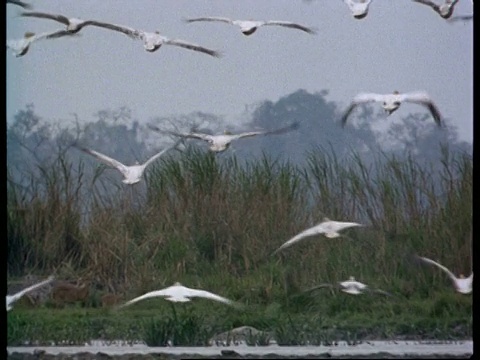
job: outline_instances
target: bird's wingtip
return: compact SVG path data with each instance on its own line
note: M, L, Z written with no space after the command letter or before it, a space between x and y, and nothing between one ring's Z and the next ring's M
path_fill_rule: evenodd
M117 311L121 310L127 306L128 304L129 303L124 303L119 305L118 305L112 308L112 310Z
M290 126L290 129L295 130L296 130L300 128L300 122L298 121L293 122Z
M282 251L284 247L282 246L280 246L280 247L276 249L276 250L272 252L271 256L274 256L278 254Z
M147 124L147 127L151 130L156 131L160 131L160 128L155 125L151 124Z
M15 18L18 18L24 16L24 13L26 12L22 11L21 12L17 12L16 14L11 17Z
M238 310L242 310L246 308L246 305L242 303L235 301L230 301L229 304L233 307Z
M415 253L414 253L410 255L410 259L411 259L413 263L418 265L420 264L424 264L425 260L425 258Z

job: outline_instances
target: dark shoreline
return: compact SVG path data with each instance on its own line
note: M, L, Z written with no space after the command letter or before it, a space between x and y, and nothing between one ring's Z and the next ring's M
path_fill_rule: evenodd
M432 354L428 355L416 354L397 355L386 352L373 353L362 355L333 355L326 353L316 355L300 356L284 356L273 353L265 355L248 355L220 354L216 356L201 356L197 354L187 355L188 354L177 355L161 353L140 354L130 353L119 355L111 355L100 352L95 353L81 352L74 354L32 354L15 352L7 355L8 360L86 360L106 359L123 360L168 360L195 359L354 359L368 359L372 358L383 359L442 359L460 359L471 358L472 353L466 353L461 355L443 354Z
M7 359L14 360L83 360L106 359L124 360L169 359L174 360L189 359L321 359L336 358L340 359L355 358L389 358L393 359L424 358L436 359L443 358L471 358L473 353L473 339L461 341L432 341L422 342L414 341L366 342L356 345L350 345L343 343L336 346L280 346L276 345L262 346L253 346L241 345L224 347L220 346L200 347L168 347L162 348L143 345L126 346L122 345L104 346L56 347L7 347Z

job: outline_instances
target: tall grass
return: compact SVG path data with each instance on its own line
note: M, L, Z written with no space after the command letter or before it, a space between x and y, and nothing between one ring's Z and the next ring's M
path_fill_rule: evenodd
M190 147L183 154L161 158L149 169L143 185L131 187L120 184L115 195L103 192L105 172L97 174L91 179L84 179L84 163L72 164L63 155L50 167L41 169L42 176L32 178L28 188L7 182L8 273L11 277L31 272L62 272L72 274L92 274L99 286L129 288L133 295L178 281L257 304L286 300L289 294L320 282L342 280L351 275L374 286L410 293L418 287L427 289L432 283L438 288L446 285L445 277L432 269L424 271L410 263L410 254L417 253L438 260L457 273L471 271L472 159L467 154L451 153L444 146L441 150L441 171L432 171L438 164L420 164L413 155L401 160L382 153L368 163L355 153L349 160L339 161L331 151L318 148L309 153L305 168L264 156L241 165L233 155L221 154L222 158ZM320 236L297 243L277 256L270 256L276 248L300 231L321 221L324 216L335 220L363 222L367 227L346 230L349 238L328 239ZM140 194L142 201L132 201Z
M17 275L27 271L50 271L65 259L73 260L79 267L89 266L84 262L84 255L82 243L82 234L80 229L82 200L80 192L83 185L82 164L75 170L72 165L62 155L48 168L39 167L40 177L30 179L30 188L19 187L14 182L7 182L7 206L8 268L9 274ZM80 176L73 176L76 172Z

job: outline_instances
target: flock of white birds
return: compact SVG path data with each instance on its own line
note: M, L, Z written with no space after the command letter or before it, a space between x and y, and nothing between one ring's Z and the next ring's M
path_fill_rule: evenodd
M167 38L157 31L149 32L111 23L94 20L84 20L67 16L36 11L22 11L19 16L48 19L64 24L65 28L39 34L27 31L23 39L7 40L7 47L18 57L25 56L33 42L43 39L54 39L78 35L79 31L86 26L93 26L119 32L133 39L143 41L145 51L154 52L164 45L172 45L206 54L215 57L222 57L220 52L184 40ZM210 151L217 153L227 150L232 141L251 136L281 134L297 129L299 123L294 123L286 127L271 131L255 131L238 134L227 133L219 135L210 135L197 132L183 133L164 131L153 125L149 125L150 129L161 133L181 137L175 144L155 154L142 164L128 166L110 157L88 148L76 146L82 151L94 157L102 163L119 171L122 175L124 184L133 185L140 181L147 166L187 138L197 139L208 142ZM358 105L369 102L380 102L388 116L398 109L402 102L412 102L423 106L428 109L437 125L442 127L442 118L438 109L428 94L423 91L418 91L402 94L395 91L391 94L360 93L353 100L341 119L341 125L345 126L348 117ZM129 301L118 308L122 308L148 298L161 297L173 302L186 302L195 297L201 297L234 306L241 306L236 302L207 291L188 288L177 282L173 285L164 289L150 292ZM187 19L183 19L186 23L201 22L218 22L238 26L243 35L250 36L263 26L278 26L302 31L309 34L316 34L315 28L292 22L272 20L265 21L247 20L234 20L224 17L211 16ZM343 236L339 232L347 228L364 226L360 223L335 221L325 218L321 223L297 234L277 249L273 255L308 237L323 235L328 238ZM373 289L352 277L336 284L321 284L305 291L311 291L323 288L337 288L346 293L356 295L369 292L390 296L394 295L379 289ZM454 275L449 269L437 262L425 257L415 256L418 261L435 266L444 272L450 279L456 291L462 294L472 293L473 272L467 277ZM429 0L410 0L413 2L429 6L445 20L472 20L474 15L453 17L454 9L459 0L446 0L439 4ZM365 18L368 14L372 0L343 0L350 10L354 18L358 20ZM46 280L25 289L16 294L6 296L6 310L11 310L14 303L26 294L52 282L55 277L51 277ZM15 0L8 0L6 2L29 10L33 7L26 2Z

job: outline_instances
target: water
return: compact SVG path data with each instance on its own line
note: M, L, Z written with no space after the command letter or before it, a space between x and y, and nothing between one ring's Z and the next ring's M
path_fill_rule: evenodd
M244 344L232 346L188 347L149 347L143 344L126 345L121 342L106 344L101 341L94 341L85 346L55 346L47 347L41 346L19 347L6 347L9 354L16 352L33 354L34 351L43 351L50 355L87 353L96 354L100 352L111 356L131 354L164 354L174 356L187 356L210 357L223 355L230 356L236 355L227 351L233 351L241 356L258 357L275 354L279 357L305 357L309 356L348 357L375 355L402 357L442 357L449 356L469 358L473 353L473 340L464 341L440 341L436 342L428 341L370 341L355 345L348 345L344 342L340 342L335 346L279 346L275 344L267 346L248 346Z

